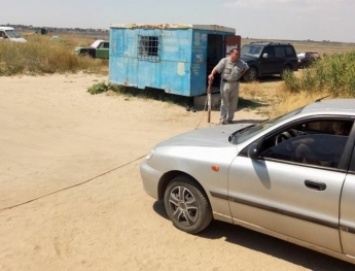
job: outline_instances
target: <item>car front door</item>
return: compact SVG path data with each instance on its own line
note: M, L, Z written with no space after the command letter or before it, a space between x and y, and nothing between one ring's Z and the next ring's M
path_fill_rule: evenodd
M95 57L97 58L104 59L108 59L109 57L109 43L107 42L102 42L98 47L96 50L96 54Z
M231 165L229 180L229 198L232 217L236 224L253 225L274 232L302 240L334 251L341 252L341 246L339 238L339 199L347 172L343 167L347 157L351 155L346 151L349 135L352 125L352 121L336 121L344 124L345 132L338 134L328 127L335 123L324 121L312 120L312 122L299 123L293 127L286 127L261 139L259 146L261 154L253 159L243 151Z

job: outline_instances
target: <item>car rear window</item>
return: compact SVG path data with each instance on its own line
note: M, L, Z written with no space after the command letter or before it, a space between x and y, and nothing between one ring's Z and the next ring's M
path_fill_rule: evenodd
M289 57L293 57L295 56L295 52L293 47L289 46L286 46L285 48L286 52L286 56Z

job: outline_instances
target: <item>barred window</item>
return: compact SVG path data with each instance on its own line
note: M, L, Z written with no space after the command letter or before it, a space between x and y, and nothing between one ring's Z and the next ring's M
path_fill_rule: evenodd
M155 61L159 61L159 37L157 36L147 36L139 35L138 40L138 55L139 59Z

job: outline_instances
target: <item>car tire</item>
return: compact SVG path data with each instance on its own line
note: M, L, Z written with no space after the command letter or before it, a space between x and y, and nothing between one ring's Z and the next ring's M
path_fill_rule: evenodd
M252 82L257 80L257 69L254 67L250 67L246 73L243 77L245 82Z
M212 220L212 210L206 195L201 188L198 187L191 179L186 176L178 176L171 181L167 187L164 194L164 203L167 214L175 227L187 233L194 234L201 232L209 225Z

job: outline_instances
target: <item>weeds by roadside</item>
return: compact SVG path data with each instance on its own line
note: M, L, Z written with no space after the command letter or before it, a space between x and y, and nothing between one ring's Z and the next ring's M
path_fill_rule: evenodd
M0 76L7 76L24 73L35 74L40 74L60 72L76 72L81 70L88 72L97 72L99 73L107 69L107 61L103 60L92 59L88 57L78 57L73 52L73 48L63 41L53 41L47 36L39 36L35 35L29 37L27 43L4 42L0 42Z
M328 93L334 96L338 96L355 97L355 51L342 54L336 54L328 56L318 61L309 69L303 71L302 76L298 78L292 73L286 72L284 75L285 88L292 93L298 92L303 90L312 93L320 92L321 93Z
M99 94L105 92L109 89L108 85L105 84L105 82L99 82L101 83L97 83L92 86L88 88L88 92L93 95Z
M310 69L304 70L300 76L295 76L295 73L286 72L283 77L284 83L279 87L278 91L279 103L274 106L273 115L275 116L283 114L297 108L311 103L320 98L328 96L331 98L355 98L355 51L345 53L330 55L315 63Z

